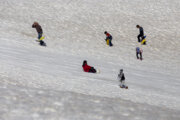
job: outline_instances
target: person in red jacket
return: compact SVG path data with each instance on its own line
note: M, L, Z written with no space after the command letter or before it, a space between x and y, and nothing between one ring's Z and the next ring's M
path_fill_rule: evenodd
M110 34L106 31L103 33L106 35L106 39L105 39L107 43L107 40L109 40L109 46L113 46L112 41L111 43L112 39L112 35Z
M84 72L87 72L96 73L96 69L93 68L95 67L92 67L88 65L87 66L87 61L85 59L83 62L82 68L83 67Z

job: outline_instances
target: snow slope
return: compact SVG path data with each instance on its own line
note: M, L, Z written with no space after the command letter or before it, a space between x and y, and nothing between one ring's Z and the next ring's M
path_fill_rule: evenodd
M0 86L0 119L5 120L17 120L21 119L26 120L85 120L117 120L121 119L134 120L180 120L180 105L180 75L178 74L180 70L180 41L179 18L180 1L176 0L171 1L169 0L105 0L66 0L68 1L58 0L0 0ZM35 41L37 36L36 31L30 27L34 21L38 21L42 27L44 32L47 47L42 47ZM143 25L147 38L147 46L140 46L137 40L138 29L135 28L136 24ZM118 86L117 74L122 67L126 77L126 82L129 86L129 90L120 89ZM84 59L88 60L88 64L100 69L101 73L97 74L84 73L81 66ZM104 33L105 29L113 35L113 47L106 46ZM140 61L136 60L135 49L138 46L142 47L144 60Z

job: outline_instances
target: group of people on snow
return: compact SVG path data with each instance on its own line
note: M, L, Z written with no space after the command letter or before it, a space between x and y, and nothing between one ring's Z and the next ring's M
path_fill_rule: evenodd
M34 22L32 26L32 28L35 28L38 34L38 42L40 42L40 45L44 45L45 44L43 40L41 40L42 34L43 36L43 31L41 26L40 26L38 22ZM141 25L136 25L136 26L139 30L139 35L137 36L138 40L138 42L141 42L144 38L144 32L143 27L139 26ZM110 47L113 46L112 42L112 38L113 38L111 34L109 32L105 31L104 34L106 35L106 39L105 40ZM142 49L138 47L136 49L136 55L137 59L143 60L142 59ZM140 54L140 58L139 56Z
M45 42L41 40L42 34L43 36L43 31L41 27L38 22L34 22L32 26L32 28L35 28L38 34L38 40L40 43L40 45L43 45L44 43ZM84 72L97 73L97 71L94 67L90 66L87 64L87 60L84 60L82 65ZM120 69L120 73L118 74L118 78L120 82L120 85L118 85L122 88L128 88L125 84L125 76L123 72L123 69ZM137 36L138 42L142 42L145 39L143 27L139 26L141 25L136 25L136 26L139 30L139 35ZM112 38L113 38L111 34L106 31L103 33L106 35L106 39L105 40L108 46L109 45L110 47L113 46L112 42ZM138 47L136 47L136 55L137 59L143 60L141 59L143 59L142 56L142 52L143 52L142 48Z
M119 86L122 88L124 88L128 89L128 87L125 83L125 76L123 72L123 69L120 69L120 73L118 74L118 78L120 82ZM94 67L90 66L87 64L87 60L84 60L82 66L82 67L85 73L86 72L93 73L97 73L97 71Z
M139 35L137 36L138 42L141 42L145 39L143 27L139 26L141 25L136 25L136 28L140 29L139 30ZM103 33L106 35L106 39L105 39L107 43L109 46L113 46L112 41L112 35L106 31ZM136 47L136 55L137 59L143 60L142 56L142 52L143 52L142 48L138 47ZM146 42L142 43L145 44L146 44Z
M120 82L119 86L122 88L124 88L128 89L128 87L125 83L125 76L123 72L123 69L120 69L120 71L118 75L118 78ZM83 63L82 67L83 67L84 72L96 73L97 71L95 68L88 65L86 60L84 60ZM141 41L145 39L144 34L143 26L142 28L140 25L136 25L136 26L139 30L139 35L137 36L138 42L143 42ZM110 47L113 46L112 41L112 35L106 31L103 33L106 35L106 39L105 40ZM141 59L143 59L142 56L142 52L143 52L142 48L138 47L136 47L136 55L137 59L143 60Z
M146 44L144 33L143 27L139 26L141 25L136 25L136 28L140 29L139 30L139 35L137 36L138 42L141 42L142 44L142 40L144 45ZM138 47L136 47L136 55L137 59L143 60L142 54L143 52L142 48ZM143 40L144 40L144 41L143 42Z

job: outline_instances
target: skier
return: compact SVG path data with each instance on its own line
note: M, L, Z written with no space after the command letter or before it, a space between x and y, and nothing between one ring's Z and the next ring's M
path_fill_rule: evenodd
M141 25L136 25L136 26L139 30L140 34L137 36L138 40L138 42L141 42L144 38L144 32L143 27L139 26Z
M118 85L122 88L124 88L128 89L128 86L125 85L125 76L123 72L123 69L120 69L120 73L118 74L118 78L120 82L120 85Z
M88 65L87 66L87 61L85 59L83 62L82 68L83 67L84 72L96 73L96 69L93 68L95 67L92 67Z
M111 34L109 34L106 30L104 33L106 36L106 40L105 38L106 41L109 46L113 46L112 42L110 41L112 41L112 37ZM109 43L108 44L108 42L109 42Z
M140 56L140 60L144 59L142 58L142 54L143 50L141 48L137 47L136 48L136 56L138 60L139 58L139 54Z
M45 44L44 41L40 40L41 36L42 38L43 31L41 27L38 22L34 22L32 26L32 28L36 28L36 30L38 34L38 40L40 43L40 45L44 45Z

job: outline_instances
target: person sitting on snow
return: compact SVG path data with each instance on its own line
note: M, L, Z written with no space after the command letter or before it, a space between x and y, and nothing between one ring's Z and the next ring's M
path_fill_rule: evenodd
M96 73L96 69L93 68L95 67L92 67L88 65L87 66L87 61L85 59L83 62L82 68L83 67L84 72Z

